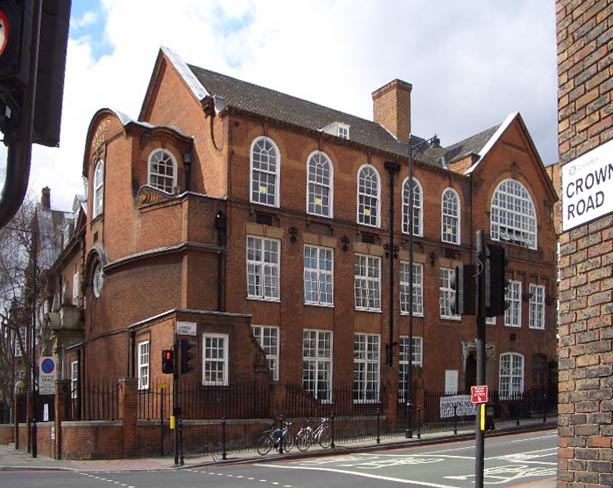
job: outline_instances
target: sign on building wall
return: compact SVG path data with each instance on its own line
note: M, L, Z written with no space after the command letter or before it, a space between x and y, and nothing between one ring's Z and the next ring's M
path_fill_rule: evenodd
M583 155L562 167L562 202L563 214L562 219L563 231L567 231L585 223L613 212L613 139Z

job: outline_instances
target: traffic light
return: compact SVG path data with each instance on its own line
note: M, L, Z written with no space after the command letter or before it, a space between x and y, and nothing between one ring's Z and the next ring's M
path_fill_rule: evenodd
M180 343L181 353L180 363L181 365L180 370L181 374L187 373L195 368L195 364L191 364L192 359L196 357L190 350L196 346L196 342L186 339L181 339Z
M170 374L174 373L175 366L174 365L174 352L172 349L162 350L162 374Z
M4 132L15 129L23 101L24 89L29 82L30 62L33 21L33 0L3 0L0 4L0 100L2 104L0 114L0 128Z
M475 315L475 265L469 264L456 267L454 272L451 277L451 287L453 291L451 297L451 307L452 313L459 315Z
M50 147L57 147L59 143L66 59L66 55L71 7L71 0L43 0L40 32L35 107L33 122L33 142Z
M485 298L486 316L491 317L504 315L507 305L505 296L507 283L505 276L506 264L506 253L503 246L489 244L485 246L486 255L485 264Z

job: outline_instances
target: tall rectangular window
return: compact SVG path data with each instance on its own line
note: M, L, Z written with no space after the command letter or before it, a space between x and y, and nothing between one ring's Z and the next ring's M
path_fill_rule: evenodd
M413 311L413 315L423 316L423 265L420 263L413 263L413 301L412 305ZM400 309L402 314L408 314L409 310L409 263L401 260L400 267Z
M531 284L529 286L530 299L529 306L529 327L535 329L545 329L545 287L541 285Z
M79 369L79 365L78 361L72 361L70 365L70 369L71 391L71 398L75 400L78 396L78 389Z
M354 338L354 358L353 381L353 399L355 403L377 402L379 399L379 388L380 378L379 374L380 360L380 337L376 334L355 333Z
M79 294L79 273L75 272L73 276L72 291L72 303L73 305L78 306Z
M362 255L357 254L355 262L355 279L354 284L355 306L356 310L375 311L381 311L381 257Z
M305 304L314 305L333 306L333 250L329 248L320 247L309 245L305 245L304 252L304 294Z
M507 399L523 393L524 379L524 359L523 355L516 353L505 353L500 355L499 380L499 390L500 398Z
M399 365L400 367L399 376L398 397L400 402L405 402L408 377L409 339L408 336L400 336L399 341ZM412 363L413 367L421 367L423 364L423 341L422 337L413 336L412 359Z
M449 268L440 268L439 302L440 314L440 318L447 319L459 320L461 319L460 315L454 314L451 309L451 300L453 295L453 291L451 287L451 280L454 270Z
M270 326L254 325L252 328L253 333L260 346L266 354L267 361L270 369L273 375L273 380L278 382L279 376L279 328L275 326Z
M211 334L205 333L203 336L203 385L208 386L228 386L228 334Z
M149 341L138 342L138 390L149 389L149 353L150 349L149 345Z
M509 306L505 312L504 319L505 326L514 327L521 327L521 295L522 293L521 289L522 285L521 281L509 281L506 292L505 299Z
M303 388L315 398L321 401L328 402L332 400L332 332L319 330L304 330L303 335L303 367L302 371L303 383Z
M280 241L275 239L271 239L253 236L247 236L247 271L248 297L250 298L279 301L279 277L280 255Z

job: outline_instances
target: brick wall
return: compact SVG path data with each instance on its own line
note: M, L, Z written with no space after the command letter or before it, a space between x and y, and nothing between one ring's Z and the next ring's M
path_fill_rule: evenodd
M598 487L613 486L612 426L613 392L613 215L608 215L560 235L560 270L559 419L559 465L558 488ZM562 166L613 138L612 116L613 110L613 9L610 1L585 0L581 1L557 0L557 26L559 91L559 149Z

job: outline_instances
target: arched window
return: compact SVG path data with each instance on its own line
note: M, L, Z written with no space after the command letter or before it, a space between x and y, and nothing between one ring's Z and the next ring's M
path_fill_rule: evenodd
M157 149L150 154L148 166L148 184L152 187L167 193L174 193L177 182L177 165L175 159L168 151L161 149Z
M423 236L423 218L422 214L423 204L423 198L422 187L417 179L413 178L413 235L419 236ZM410 224L409 210L410 206L410 192L409 181L407 177L404 182L403 187L402 232L409 234Z
M506 179L499 184L495 190L491 201L490 236L493 240L497 240L507 242L532 249L537 249L537 222L535 209L533 201L527 190L519 181L512 179Z
M94 173L93 190L93 218L97 217L98 215L102 214L103 209L104 189L104 162L101 160L99 160L96 165Z
M378 227L380 224L379 213L380 215L380 183L379 174L373 166L369 165L365 165L358 171L358 182L357 223Z
M307 203L307 213L327 217L332 217L333 189L333 168L330 159L322 152L316 151L310 155L308 160Z
M499 394L500 398L505 399L512 398L523 393L524 385L524 356L517 353L504 353L500 355L499 378Z
M250 202L272 206L279 206L279 171L280 161L278 148L270 138L264 137L259 137L254 140L251 147L251 191Z
M442 195L441 208L442 212L441 231L441 241L454 244L460 244L460 201L457 192L451 188L447 188Z

